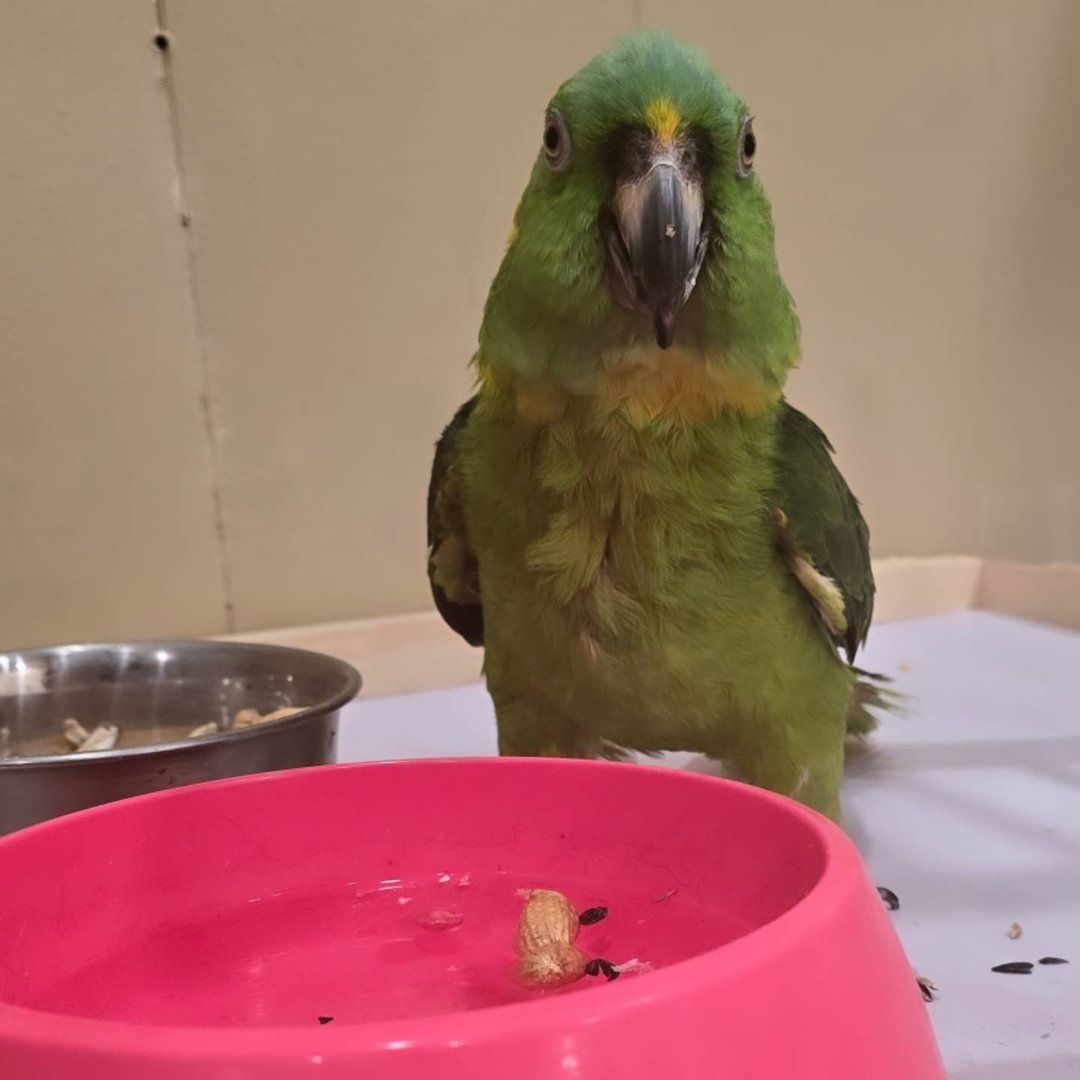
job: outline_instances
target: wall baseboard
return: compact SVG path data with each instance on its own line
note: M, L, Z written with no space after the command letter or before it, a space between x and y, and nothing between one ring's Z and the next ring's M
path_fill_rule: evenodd
M1057 563L1043 564L1026 564L988 560L983 565L974 606L1026 618L1080 629L1080 564Z
M892 622L978 607L1031 619L1080 628L1080 564L1020 564L980 559L971 555L884 558L873 564L878 588L874 622ZM433 611L235 634L230 639L286 645L328 653L351 662L363 674L365 698L459 686L477 681L481 677L482 651L471 648L446 627L437 613Z
M897 557L874 560L874 572L877 589L874 614L874 622L891 622L975 607L979 590L983 561L977 557L962 555L946 555L929 557Z

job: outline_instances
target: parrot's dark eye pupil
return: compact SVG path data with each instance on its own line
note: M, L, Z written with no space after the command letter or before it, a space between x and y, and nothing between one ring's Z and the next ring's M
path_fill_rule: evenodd
M542 146L548 168L554 173L562 173L569 169L573 160L573 147L567 125L558 109L550 109L547 114L542 137Z
M757 140L753 130L751 117L747 117L744 121L740 130L738 152L738 174L747 178L753 171L753 163L757 148Z

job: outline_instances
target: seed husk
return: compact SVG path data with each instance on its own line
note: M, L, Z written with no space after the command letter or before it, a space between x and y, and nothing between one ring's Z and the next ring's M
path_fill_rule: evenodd
M896 893L887 887L877 886L877 892L889 911L897 911L900 907L900 902Z
M608 915L608 909L603 906L596 906L587 909L579 914L579 925L593 925L603 920Z

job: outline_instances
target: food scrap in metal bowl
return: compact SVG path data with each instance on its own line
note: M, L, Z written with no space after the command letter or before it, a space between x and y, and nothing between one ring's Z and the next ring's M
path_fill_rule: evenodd
M253 708L240 709L235 715L233 720L232 729L241 729L252 726L268 723L291 716L303 711L302 707L289 706L277 709L267 714L260 714L258 710Z
M118 725L106 723L100 724L88 732L75 717L63 720L61 726L64 739L76 753L109 750L116 746L120 733Z
M67 718L62 721L61 726L65 741L74 749L80 748L90 735L77 719L73 718Z

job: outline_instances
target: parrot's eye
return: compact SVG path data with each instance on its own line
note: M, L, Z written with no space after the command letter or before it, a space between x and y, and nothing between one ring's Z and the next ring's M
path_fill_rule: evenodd
M753 172L753 165L757 147L757 143L752 124L752 118L748 117L743 121L739 136L739 151L738 170L740 176L747 177Z
M571 165L573 158L573 150L569 132L561 115L557 110L551 109L546 116L542 142L544 154L549 168L557 172L565 171Z

